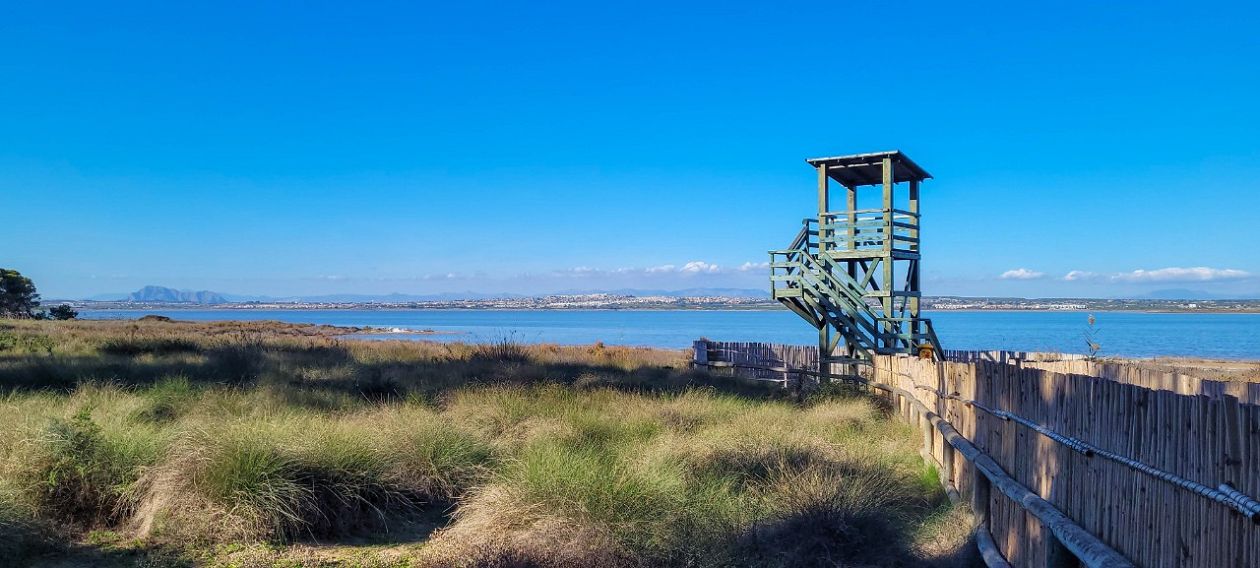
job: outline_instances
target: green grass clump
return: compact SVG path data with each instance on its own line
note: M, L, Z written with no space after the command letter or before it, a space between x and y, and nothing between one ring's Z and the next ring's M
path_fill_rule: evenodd
M331 538L388 530L392 524L431 509L445 509L460 493L485 476L493 456L490 446L472 434L443 422L429 409L409 406L365 410L340 416L330 416L299 409L265 410L256 417L224 423L211 423L175 442L164 464L153 469L142 482L138 522L147 535L212 542L288 542L304 538Z
M198 393L196 388L185 376L167 377L140 394L148 403L135 411L132 416L135 421L159 424L172 422L193 406Z

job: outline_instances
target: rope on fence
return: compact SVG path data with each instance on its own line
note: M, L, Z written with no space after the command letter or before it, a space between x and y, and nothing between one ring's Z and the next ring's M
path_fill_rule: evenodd
M1239 507L1251 513L1251 519L1258 524L1260 524L1260 502L1240 492L1226 484L1220 484L1219 490L1224 493Z

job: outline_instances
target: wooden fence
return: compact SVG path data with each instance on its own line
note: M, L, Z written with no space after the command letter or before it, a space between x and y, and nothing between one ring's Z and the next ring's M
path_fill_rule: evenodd
M1070 566L1075 559L1088 566L1157 566L1260 567L1260 420L1260 405L1246 402L1206 380L1179 385L1148 370L1106 370L1107 378L1065 371L1102 369L1083 359L1003 352L950 352L955 361L938 362L903 356L876 356L870 384L890 398L899 415L923 428L926 458L934 460L951 495L970 500L978 521L977 540L991 566ZM703 344L704 357L736 359L751 367L769 360L756 344ZM781 346L767 347L773 361L787 365ZM809 365L809 348L801 346L800 360Z
M875 381L900 389L954 427L960 435L997 463L1005 473L1127 559L1140 566L1260 566L1260 458L1260 406L1242 403L1230 396L1186 395L1093 377L992 362L936 362L906 357L876 356ZM1063 545L1044 523L1002 492L988 491L988 498L977 504L1002 555L1015 566L1052 566ZM966 499L976 494L976 467L936 435L926 440L948 483ZM897 401L903 416L913 420L909 399Z
M701 339L693 343L693 364L714 369L725 369L735 376L752 380L778 382L786 386L799 386L810 379L810 373L818 370L818 347L808 346L737 342L714 342Z

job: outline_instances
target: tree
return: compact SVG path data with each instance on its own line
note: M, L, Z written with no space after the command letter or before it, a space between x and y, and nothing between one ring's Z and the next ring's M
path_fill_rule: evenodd
M48 309L48 315L50 319L59 320L72 320L76 318L79 313L68 304L62 304Z
M29 278L23 276L16 270L0 268L0 318L30 318L35 317L35 309L40 305L39 296L34 285Z

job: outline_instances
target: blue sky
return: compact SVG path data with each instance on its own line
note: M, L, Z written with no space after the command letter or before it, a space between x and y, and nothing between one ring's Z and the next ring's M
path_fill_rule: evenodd
M816 203L808 157L901 148L936 177L924 185L924 289L930 294L1045 296L1132 296L1170 287L1260 297L1257 181L1260 177L1260 37L1255 4L1078 3L1046 7L1017 3L777 4L420 3L246 3L6 5L0 18L0 148L0 265L23 271L50 297L78 297L154 284L246 294L289 294L478 291L538 292L601 288L765 287L765 250L785 246Z

